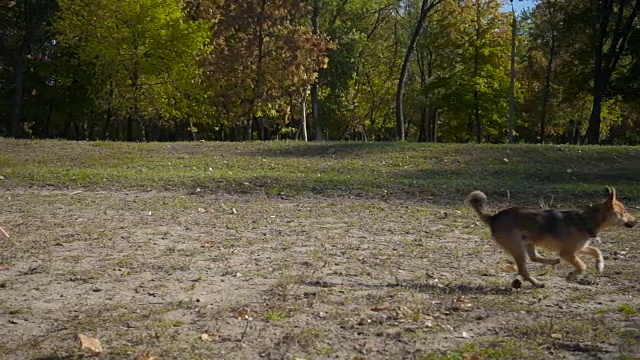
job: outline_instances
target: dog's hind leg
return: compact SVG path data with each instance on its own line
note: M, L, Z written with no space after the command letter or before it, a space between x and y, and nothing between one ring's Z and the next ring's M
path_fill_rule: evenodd
M532 277L529 272L526 263L526 254L523 248L523 251L515 253L511 253L516 263L518 270L519 275L525 280L531 283L534 287L541 288L545 286L544 283L541 282Z
M535 247L533 244L530 243L526 245L526 250L529 256L530 260L535 262L542 263L550 265L556 265L560 262L560 258L548 258L540 256Z
M596 260L596 268L598 272L602 273L604 269L604 261L603 256L600 250L594 247L590 246L586 246L586 247L578 251L578 253L584 254L588 255L592 257Z
M494 231L494 240L508 253L514 258L518 269L518 274L525 280L531 283L534 287L541 288L545 286L544 283L540 282L531 276L528 270L526 262L527 256L527 252L526 245L523 239L526 236L517 231L513 230L509 232Z
M559 255L568 262L575 267L575 270L568 274L567 279L569 281L574 281L578 275L585 271L587 267L581 259L572 251L561 251Z

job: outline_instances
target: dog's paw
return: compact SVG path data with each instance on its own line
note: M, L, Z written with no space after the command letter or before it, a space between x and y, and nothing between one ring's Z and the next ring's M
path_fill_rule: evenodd
M604 269L604 262L602 261L597 261L596 264L596 268L599 273L602 273Z
M532 279L528 281L536 288L543 288L545 287L545 283Z
M521 280L518 279L514 279L512 282L512 288L519 289L522 287L522 283Z

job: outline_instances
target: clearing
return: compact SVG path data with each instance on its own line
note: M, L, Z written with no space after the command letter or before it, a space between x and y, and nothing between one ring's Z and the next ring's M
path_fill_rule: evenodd
M637 358L640 354L639 259L638 228L605 231L598 246L605 255L605 272L597 276L590 258L586 275L576 284L564 281L571 266L563 263L554 268L530 263L533 274L548 285L536 290L527 283L519 290L509 288L515 274L511 259L491 243L488 230L463 203L464 195L477 188L486 192L492 212L510 204L572 208L603 199L605 185L616 186L620 198L634 215L640 215L640 148L628 147L453 145L402 143L160 143L142 144L95 142L37 141L0 139L0 224L12 237L0 237L0 357L4 359L77 359L93 356L79 346L78 333L100 339L103 359L326 359L563 359Z

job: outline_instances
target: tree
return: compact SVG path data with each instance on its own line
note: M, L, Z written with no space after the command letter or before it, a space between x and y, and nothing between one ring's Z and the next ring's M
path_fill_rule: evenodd
M587 140L589 144L597 144L600 139L600 131L602 104L605 97L608 84L626 48L628 39L635 21L640 11L640 0L628 2L624 0L594 0L594 39L593 95L593 103L587 131Z
M0 63L11 68L13 87L13 94L8 126L10 137L20 137L23 133L23 125L25 89L30 87L26 82L27 76L25 76L30 70L29 64L47 57L52 47L52 36L49 25L56 9L56 2L52 0L1 0L0 5L0 42Z
M137 138L135 126L140 126L140 137L145 141L150 125L163 119L182 118L188 111L189 102L181 101L193 87L198 88L200 69L197 61L206 51L209 23L205 21L187 21L181 2L174 0L127 0L116 2L105 0L59 0L61 11L56 26L61 43L74 49L82 60L90 64L94 70L93 96L99 107L105 111L105 135L114 120L126 121L125 128L127 141Z
M431 87L438 95L433 100L442 110L440 130L444 141L450 141L501 141L505 139L508 113L509 75L509 65L511 30L509 25L510 15L499 12L500 2L496 0L470 0L468 1L452 1L450 6L443 6L442 11L448 12L447 18L443 20L442 30L432 35L436 38L441 38L442 68L446 70L437 75ZM452 22L452 17L458 21Z
M407 75L409 70L409 66L419 38L428 16L432 9L439 4L443 0L421 0L420 10L417 22L406 51L400 74L396 95L396 110L397 132L397 138L402 141L405 140L405 124L403 114L403 95L407 79Z
M303 3L286 0L251 0L239 2L231 0L227 0L215 5L212 14L218 18L213 26L211 35L212 51L205 61L206 81L212 89L212 97L213 105L226 120L226 126L234 130L234 139L251 140L256 119L261 139L263 139L265 123L268 119L287 119L292 97L296 97L298 103L308 87L315 82L317 71L327 65L325 54L328 42L323 36L314 34L308 21L311 8Z

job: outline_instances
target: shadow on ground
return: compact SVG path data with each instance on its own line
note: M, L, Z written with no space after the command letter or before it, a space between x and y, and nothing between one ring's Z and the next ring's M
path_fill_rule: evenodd
M410 289L418 292L443 295L444 294L477 295L510 295L514 291L509 287L494 285L487 285L449 284L441 284L437 283L412 281L407 282L371 284L363 283L341 283L326 281L317 281L308 281L302 284L311 287L328 288L332 288L336 287L358 289L369 289L376 290L388 288L389 289L393 288Z

